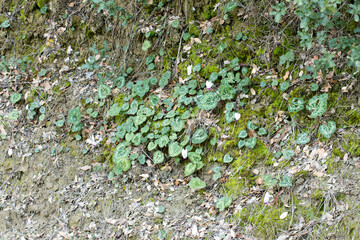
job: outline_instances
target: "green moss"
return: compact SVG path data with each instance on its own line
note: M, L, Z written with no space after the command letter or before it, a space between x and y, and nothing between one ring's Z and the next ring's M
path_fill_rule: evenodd
M257 144L254 149L246 149L244 154L239 156L235 156L236 159L231 163L233 171L234 169L234 174L230 176L228 181L225 184L226 190L233 194L239 194L244 192L244 190L250 187L255 184L255 180L258 176L253 176L251 170L254 165L258 163L266 161L270 157L270 152L266 146L259 140L257 140Z
M336 148L335 148L332 153L333 153L334 156L337 156L341 158L342 159L343 158L345 153L340 150L342 149Z
M312 193L312 198L315 200L320 200L324 198L324 192L320 189L318 189Z
M359 137L354 134L352 134L344 136L344 139L346 139L346 143L345 141L343 145L344 148L350 155L355 156L360 156L360 142Z
M36 0L37 5L40 9L41 8L47 4L48 4L50 0Z
M218 72L220 69L218 65L216 64L207 64L200 72L201 77L204 77L202 78L208 79L209 77L212 72Z
M200 29L193 24L190 24L189 27L189 33L194 36L197 37L201 36L200 35Z

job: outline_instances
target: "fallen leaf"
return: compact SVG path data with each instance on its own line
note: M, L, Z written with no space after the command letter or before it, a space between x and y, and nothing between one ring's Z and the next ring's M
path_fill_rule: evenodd
M280 215L280 219L284 219L288 216L288 212L284 212Z
M290 72L288 71L287 71L283 78L285 80L287 80L289 76Z
M252 88L251 87L250 91L252 95L256 95L256 93L254 89Z
M92 169L91 168L91 166L87 165L81 167L78 169L85 171Z

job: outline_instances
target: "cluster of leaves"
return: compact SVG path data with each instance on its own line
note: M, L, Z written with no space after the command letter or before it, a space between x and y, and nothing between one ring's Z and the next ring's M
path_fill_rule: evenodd
M273 6L270 15L275 16L275 22L280 23L284 17L291 17L295 14L296 18L298 18L300 22L298 33L300 40L300 46L309 50L313 48L317 45L322 47L322 56L314 62L314 67L308 67L307 71L312 72L312 75L308 74L303 74L302 79L308 79L315 78L318 74L320 70L324 75L335 67L334 59L335 54L331 53L335 51L349 52L347 62L348 66L358 68L360 65L360 52L359 48L360 40L354 35L360 31L360 28L355 28L351 33L345 33L341 36L333 36L332 30L342 28L347 26L349 21L359 22L360 5L356 0L355 3L344 2L340 0L306 0L294 1L286 0L287 4L281 2ZM293 50L291 49L280 58L280 65L294 61L294 57ZM341 14L345 12L349 15Z

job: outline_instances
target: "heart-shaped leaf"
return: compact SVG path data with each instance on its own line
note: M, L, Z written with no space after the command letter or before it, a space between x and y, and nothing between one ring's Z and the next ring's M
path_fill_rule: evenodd
M282 152L283 156L285 160L290 160L293 155L294 157L294 153L295 154L293 150L289 149L284 149Z
M238 135L238 137L243 139L247 137L248 135L247 131L245 130L244 130L240 131L240 133Z
M127 146L123 143L119 143L121 144L118 144L114 151L112 159L115 164L116 165L117 165L122 161L124 161L128 159L130 153L130 149L126 147Z
M166 135L162 136L162 137L158 139L158 144L160 148L162 148L166 146L168 144L169 140L168 136Z
M148 151L153 151L155 148L156 150L157 144L153 142L149 142L148 146L147 147Z
M195 164L191 162L192 163L187 163L189 164L185 165L185 172L184 170L185 176L188 176L195 172L196 168L196 164Z
M266 129L264 128L260 128L258 132L258 135L263 136L261 135L266 135L267 133Z
M233 161L233 158L229 155L231 154L225 154L223 161L225 163L229 163Z
M181 154L182 148L178 143L179 142L173 142L171 143L170 143L168 151L169 151L169 156L171 157L175 157Z
M135 126L139 126L140 125L146 121L147 117L143 115L138 115L134 117L134 124Z
M243 148L241 147L245 146L246 141L244 140L240 140L238 143L238 148Z
M279 183L279 186L282 187L291 187L292 185L291 178L289 176L285 175L281 177L283 178L282 179Z
M113 117L119 114L121 110L121 107L116 103L114 103L110 108L108 112L108 115L112 117Z
M255 125L250 121L248 121L247 124L247 128L250 130L254 130L258 128L256 125Z
M192 137L192 143L194 144L198 144L204 142L207 138L208 136L207 131L202 128L196 130Z
M329 121L326 126L325 124L324 124L319 127L319 130L322 135L327 138L330 138L333 133L334 133L336 129L336 125L334 121Z
M312 111L311 116L313 118L315 118L322 115L326 112L327 108L327 103L328 95L329 94L325 93L317 96L315 96L309 100L307 107L306 105L307 110Z
M10 102L13 104L17 103L19 100L20 102L20 100L22 96L22 94L18 93L13 93L10 97Z
M156 164L162 163L164 160L164 156L163 152L160 151L156 151L153 155L153 162Z
M310 142L310 135L309 137L308 133L304 132L300 134L299 135L296 141L298 145L299 144L306 144Z
M304 109L304 103L305 103L303 99L301 98L293 98L290 103L289 108L288 106L288 111L294 113L294 112L298 112Z
M263 177L264 183L266 186L270 188L276 185L277 184L277 180L273 178L270 174L268 174Z
M255 137L250 137L250 138L246 140L245 145L246 147L253 148L255 147L257 140Z
M81 114L80 109L81 108L77 107L75 108L74 108L70 110L69 109L68 118L68 123L74 123L72 124L79 123L81 120Z
M98 95L100 99L105 99L111 92L111 88L108 86L104 84L99 84Z
M157 106L157 104L158 104L160 100L159 96L155 95L150 95L149 98L149 102L151 106Z
M139 146L141 144L142 134L140 133L136 133L132 139L132 142L135 146Z
M217 200L216 204L216 208L220 209L219 210L219 211L223 211L228 207L230 206L232 202L232 198L227 196L225 196Z
M201 189L206 187L206 183L199 178L197 177L194 178L193 177L189 183L190 187L194 190L196 190Z
M189 159L194 163L200 162L202 157L201 156L201 155L195 152L189 152L188 155Z
M219 100L220 100L217 94L213 92L209 92L202 96L202 97L199 103L198 102L198 106L200 109L207 110L211 110L215 108L218 104Z
M234 112L230 111L227 110L225 114L225 119L227 123L230 123L235 120L235 117Z

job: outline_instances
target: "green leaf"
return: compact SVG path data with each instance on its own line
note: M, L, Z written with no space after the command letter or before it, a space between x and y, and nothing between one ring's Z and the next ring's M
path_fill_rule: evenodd
M319 87L319 85L315 83L312 83L310 86L311 91L317 91Z
M224 12L227 13L235 9L238 5L239 4L235 1L231 1L233 0L230 1L226 4L224 8Z
M240 131L240 133L238 135L238 137L243 139L247 137L248 135L247 131L245 130L244 130Z
M157 104L158 104L160 100L159 96L155 95L150 95L149 98L149 102L151 106L157 106Z
M294 112L298 112L304 109L304 103L305 103L303 99L301 98L293 98L290 103L289 108L288 106L288 111L294 113Z
M220 212L223 211L230 206L232 202L232 198L228 196L225 196L217 200L216 204L216 208L218 208Z
M108 86L104 84L99 84L98 95L100 99L105 99L111 92L111 88Z
M119 143L115 149L113 155L112 159L115 165L117 165L124 161L127 161L129 159L130 149L129 147L128 149L124 143Z
M181 154L182 149L180 145L179 146L178 142L173 142L169 144L168 152L170 157L175 157Z
M165 158L164 159L164 155L163 152L162 152L158 150L159 151L156 151L153 155L153 161L155 164L159 164L163 162Z
M255 147L257 141L255 137L250 137L250 138L246 140L245 145L246 147L253 148Z
M327 109L327 103L328 95L329 94L325 93L317 96L315 96L309 100L308 104L306 107L307 110L312 111L311 116L313 118L319 117L325 113Z
M147 147L148 151L152 151L157 148L157 143L151 142L150 141Z
M174 20L173 22L172 20L171 26L174 28L179 28L180 23L179 20Z
M169 142L169 139L167 135L166 135L162 136L162 137L158 139L158 144L160 148L162 148L166 146Z
M45 118L45 114L41 114L39 117L39 121L43 121Z
M290 87L290 83L286 81L284 83L283 81L280 85L280 89L281 91L285 91Z
M227 123L230 123L235 120L235 117L234 112L230 111L227 110L225 114L225 119Z
M282 149L282 153L283 155L285 160L290 160L292 156L296 155L295 154L293 150L289 149L284 149L283 151Z
M10 23L9 20L5 19L7 20L3 21L3 22L0 26L2 28L6 28L10 27Z
M7 117L9 120L17 120L19 117L19 112L15 110L14 110L8 114Z
M186 41L191 37L190 33L184 33L183 36L183 40Z
M142 134L140 133L136 133L132 139L132 142L135 146L139 146L141 144Z
M72 132L77 132L81 130L83 128L83 124L81 122L77 122L73 124L72 127Z
M263 136L261 135L266 135L267 133L266 129L264 128L260 128L258 131L258 135Z
M134 125L137 126L138 126L144 123L147 119L147 117L143 115L138 115L134 117Z
M46 75L47 71L46 69L41 69L40 73L39 71L39 76L41 76L41 77Z
M299 144L306 144L310 142L310 135L309 137L308 133L304 132L300 134L299 135L296 141L298 145Z
M218 91L219 91L219 95L222 100L230 100L234 98L235 93L235 89L230 84L224 83L225 84L221 84L221 85Z
M246 141L244 140L239 140L238 145L238 147L239 149L243 147L244 146L245 146Z
M168 79L163 77L159 80L159 86L163 89L168 83Z
M335 132L336 128L336 123L333 121L329 121L326 126L325 124L324 124L319 127L319 132L326 138L330 138L333 133Z
M125 85L125 77L123 76L118 76L114 81L114 83L118 89L122 89Z
M118 105L120 104L114 103L110 108L108 111L108 115L112 117L116 116L120 113L121 109L122 108Z
M229 163L233 161L233 158L229 155L231 154L225 154L223 161L225 163Z
M145 95L150 89L149 85L143 81L138 81L134 88L134 90L135 94L139 96L141 98L143 98Z
M21 100L22 94L18 93L13 93L10 97L10 101L13 105L14 104Z
M189 151L188 156L191 161L192 162L196 164L196 163L200 162L202 158L200 154L195 152L190 152Z
M70 110L69 109L68 117L68 121L66 121L70 124L71 123L75 124L80 122L81 120L81 115L80 108L78 107L76 107L74 108Z
M193 72L199 72L201 69L201 63L198 64L194 66L193 67Z
M247 128L250 130L254 130L258 128L256 125L255 125L250 121L248 121L247 124Z
M185 125L185 122L180 119L182 118L178 117L172 121L171 126L171 127L174 132L178 132L182 131Z
M198 144L204 142L207 138L208 136L207 131L202 128L198 129L197 129L193 135L191 140L193 144Z
M216 93L212 92L209 92L202 96L202 97L199 103L198 102L198 107L201 109L206 110L210 110L214 109L217 105L220 99L219 98Z
M289 51L285 54L281 56L280 55L280 59L279 64L282 65L286 63L287 63L287 66L285 67L289 67L289 63L293 61L294 61L295 57L294 59L294 55L293 50L291 50Z
M276 185L277 184L277 180L273 178L270 174L268 174L263 177L264 183L266 186L270 188Z
M282 179L279 183L279 186L282 187L291 187L292 185L291 178L289 176L285 175L281 177L283 178Z
M195 165L197 164L190 162L192 163L187 163L189 164L185 165L185 169L184 172L185 176L188 176L195 172L197 166Z
M142 46L142 50L144 51L148 51L148 50L151 46L151 42L147 40L145 40Z
M235 103L234 105L234 102L228 102L227 104L226 102L225 108L227 111L231 111L234 107Z
M243 36L243 34L241 32L237 34L235 38L236 41L240 41Z
M192 178L189 183L191 189L196 190L201 189L206 187L206 183L199 178L197 177L193 178Z
M183 140L180 144L180 146L184 147L188 144L190 140L190 136L189 135L185 135Z
M56 126L61 127L63 126L65 121L61 119L62 120L59 120L55 122Z
M216 72L212 72L209 77L209 81L212 82L216 81L218 78L218 73Z

